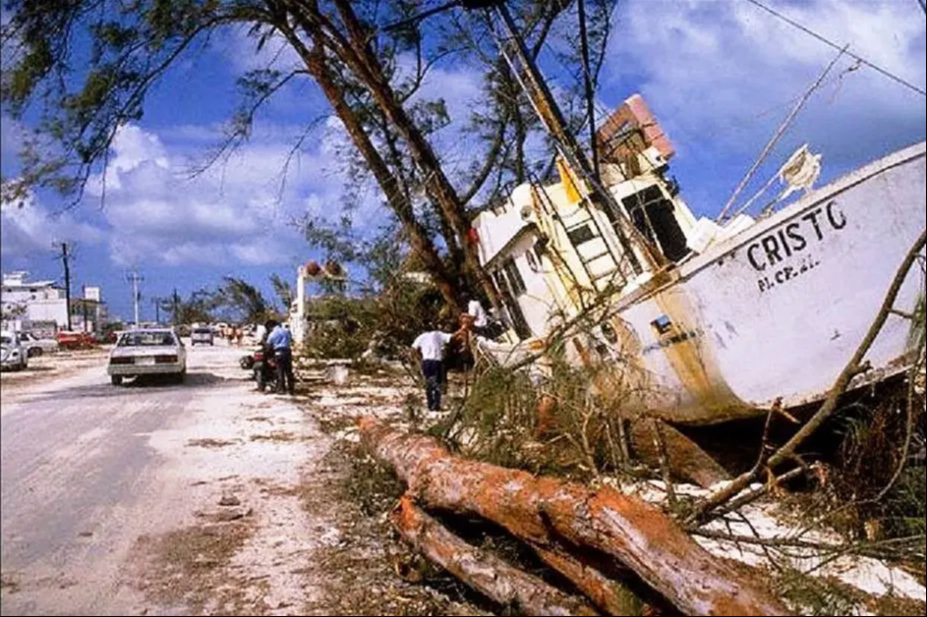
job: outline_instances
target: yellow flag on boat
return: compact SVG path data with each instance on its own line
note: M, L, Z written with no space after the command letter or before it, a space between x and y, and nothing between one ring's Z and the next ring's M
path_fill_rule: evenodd
M564 160L558 156L556 160L557 167L560 178L565 190L566 196L569 202L574 204L579 202L582 198L578 186L578 182Z

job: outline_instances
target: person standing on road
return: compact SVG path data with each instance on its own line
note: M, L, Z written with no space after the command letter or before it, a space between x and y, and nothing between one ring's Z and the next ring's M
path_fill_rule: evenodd
M422 372L425 380L427 406L429 411L441 411L442 383L445 373L445 359L446 347L453 339L455 335L437 329L433 329L418 336L411 346L420 354Z
M292 348L292 337L291 332L273 319L267 322L267 327L270 332L267 339L267 345L272 348L277 366L277 393L282 394L286 391L292 396L295 392L295 381L293 369Z

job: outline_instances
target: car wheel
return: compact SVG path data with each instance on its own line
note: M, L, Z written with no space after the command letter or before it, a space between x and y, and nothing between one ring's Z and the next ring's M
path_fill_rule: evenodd
M116 386L120 386L122 384L123 378L123 377L118 375L115 375L111 376L111 381L112 385Z

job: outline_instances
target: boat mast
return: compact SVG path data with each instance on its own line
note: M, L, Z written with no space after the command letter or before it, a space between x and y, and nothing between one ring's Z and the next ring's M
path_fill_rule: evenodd
M501 53L528 97L536 113L549 134L553 137L562 156L589 188L592 201L612 211L618 221L615 230L624 255L636 275L644 271L634 251L629 238L637 240L651 268L656 268L659 264L648 243L641 239L615 198L601 183L591 163L574 135L568 130L566 120L520 35L514 20L504 1L494 2L491 9L497 13L504 28L507 40L497 40Z

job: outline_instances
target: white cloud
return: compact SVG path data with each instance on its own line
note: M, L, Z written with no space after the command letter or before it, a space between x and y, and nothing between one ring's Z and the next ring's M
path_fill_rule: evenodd
M6 167L10 161L15 160L20 151L23 144L24 134L21 123L4 114L0 116L0 160L2 160L4 167L4 172L7 172Z
M289 223L306 213L304 206L307 197L314 194L325 195L336 188L326 170L328 163L324 157L305 153L291 156L292 145L284 141L257 141L250 143L196 175L189 173L196 160L185 154L186 147L170 148L155 134L136 126L126 126L115 138L107 180L103 214L112 227L110 242L111 257L118 264L159 263L169 265L264 265L286 261L303 241ZM94 194L100 196L101 181L98 176L92 183Z
M302 62L297 53L282 35L276 32L270 36L261 49L257 50L259 39L249 34L250 26L233 29L225 45L226 54L233 64L234 68L241 72L271 68L286 73L302 66Z
M644 94L684 156L698 158L723 151L743 159L756 155L798 98L836 56L837 51L747 2L700 0L673 1L629 0L620 4L606 69L606 81L619 100L633 93L625 84L634 83ZM855 61L845 56L834 69L824 87L815 94L776 155L784 158L795 144L810 141L813 149L824 152L824 164L854 165L924 137L925 98L866 67L847 73ZM925 83L925 20L916 3L887 0L816 0L800 3L783 0L767 0L773 8L840 45L924 89ZM708 159L699 161L708 173L714 172Z
M101 229L86 222L78 221L72 212L54 213L39 203L33 194L20 203L0 203L0 256L7 258L24 258L39 254L46 254L52 250L53 243L64 241L86 245L99 244L105 235Z

